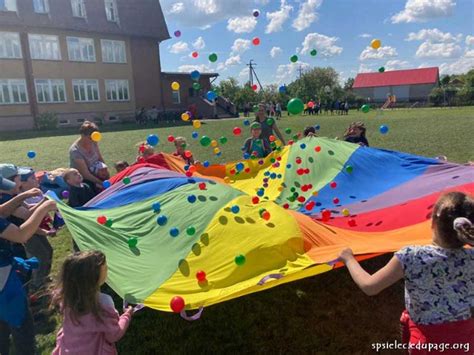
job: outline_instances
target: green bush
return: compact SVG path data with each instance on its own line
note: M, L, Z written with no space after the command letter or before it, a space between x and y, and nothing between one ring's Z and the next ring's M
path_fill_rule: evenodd
M58 122L58 118L56 113L50 112L45 112L35 117L35 123L36 129L41 130L48 130L57 128Z

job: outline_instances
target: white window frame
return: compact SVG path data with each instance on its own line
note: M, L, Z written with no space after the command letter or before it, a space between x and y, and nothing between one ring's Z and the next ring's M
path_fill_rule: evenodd
M48 14L49 12L49 0L33 0L33 4L34 12L37 13L44 14Z
M113 80L105 80L106 97L108 102L130 102L130 97L129 80L115 79ZM121 90L122 92L123 99L119 98ZM126 94L127 98L125 98L125 88L126 90ZM113 94L116 94L114 99Z
M29 102L28 97L28 93L26 85L26 79L0 79L0 105L15 105L28 104ZM16 87L18 98L20 99L16 102L11 102L14 97L14 90ZM5 84L7 87L7 91L9 99L9 102L5 102L5 97L4 88ZM21 100L21 90L24 94L24 101Z
M0 59L21 59L22 57L21 44L20 37L19 33L11 32L0 32ZM10 51L11 55L9 57L8 53Z
M104 3L107 21L117 23L119 23L119 19L118 8L116 0L104 0Z
M95 79L73 79L72 81L73 93L73 97L75 102L79 103L83 103L100 102L100 93L99 80ZM97 99L92 98L92 99L89 97L88 86L90 86L93 81L97 89ZM79 93L80 97L82 92L86 96L83 98L81 97L77 98L76 95L76 91L75 87L78 86L81 91L79 91Z
M69 61L82 62L96 62L95 43L94 38L72 37L66 37L67 41L68 53ZM79 52L79 57L75 57L73 56ZM86 50L87 54L84 54ZM92 52L89 50L92 49Z
M67 101L67 95L66 91L65 82L63 79L35 79L35 87L37 100L38 104L64 103L68 102ZM60 86L64 94L64 99L62 100L60 96ZM46 99L44 90L47 90L47 94L49 95L49 99ZM59 99L54 100L54 91Z
M101 39L101 43L102 61L105 63L110 63L127 64L126 41L113 40ZM118 49L123 50L123 60L121 60L121 53L117 53Z
M31 57L34 60L61 60L61 50L60 46L59 37L55 35L37 34L28 34L29 42Z
M2 11L9 12L7 11L17 12L17 0L3 0L3 5L4 6L0 7L0 11Z
M181 104L180 91L181 90L172 90L172 103L177 105L180 104ZM177 94L177 100L174 98L176 98L175 94Z
M73 17L80 18L87 18L87 14L85 5L84 0L71 0L71 4Z

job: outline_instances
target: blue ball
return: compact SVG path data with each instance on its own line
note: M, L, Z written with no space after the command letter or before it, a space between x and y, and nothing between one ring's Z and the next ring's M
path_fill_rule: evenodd
M320 130L320 125L317 125L313 128L315 128L315 130Z
M110 181L106 180L102 183L102 184L105 189L109 188L111 185Z
M208 167L210 166L210 162L208 161L204 161L203 164L203 166L207 168Z
M34 151L28 151L27 156L28 158L32 159L36 157L36 152Z
M231 211L235 214L239 213L240 209L239 206L235 205L234 204L231 208Z
M206 95L207 100L210 101L214 101L216 99L217 95L214 91L208 91Z
M246 153L244 153L243 156L244 159L246 160L250 158L250 154Z
M278 174L277 177L279 179L283 178L282 177L282 174Z
M188 171L190 166L188 165L184 165L183 168L185 171Z
M283 85L279 87L279 92L283 94L286 93L287 88L285 87L287 86Z
M271 173L269 171L265 171L264 174L264 176L270 176Z
M195 70L191 72L191 76L192 80L196 81L199 80L200 76L200 72L196 70Z
M249 126L250 125L250 121L247 119L246 118L243 122L244 126Z
M306 144L302 143L300 146L301 149L305 149L306 148Z
M222 152L220 152L215 155L218 157L220 157L222 154Z
M197 139L199 136L198 132L192 132L192 137L193 139Z
M236 164L236 169L237 171L241 171L244 170L244 164L240 162Z
M293 166L291 164L287 164L286 167L288 169L289 169Z
M158 216L157 221L158 225L162 226L166 225L166 224L168 220L169 219L165 216L163 215L159 215L161 216Z
M174 227L170 229L170 232L169 232L172 237L176 237L178 236L180 232L178 228Z
M196 202L197 199L195 195L189 195L187 199L189 203L193 203Z
M147 137L147 142L150 146L154 146L158 145L159 141L159 139L157 135L152 134Z
M265 193L263 189L259 189L257 192L257 196L262 197L264 194Z
M152 208L155 213L159 213L161 210L161 204L159 202L155 202L154 204L153 202Z
M387 134L389 130L388 126L384 125L381 125L379 129L380 133L383 134Z
M275 179L277 176L277 174L275 173L271 173L270 177L271 179Z

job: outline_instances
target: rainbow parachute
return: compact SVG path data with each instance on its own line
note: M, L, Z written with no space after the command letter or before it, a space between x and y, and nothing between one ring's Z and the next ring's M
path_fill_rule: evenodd
M111 179L112 185L81 209L75 210L63 204L58 206L80 250L97 249L106 253L109 267L108 284L127 301L170 312L170 301L175 295L185 299L187 309L196 309L327 271L342 265L337 260L338 254L344 247L351 247L359 259L397 250L405 245L429 243L431 239L430 220L432 207L441 192L455 190L474 193L474 168L403 153L369 148L329 139L312 137L303 139L262 160L250 160L206 167L199 166L192 177L185 176L184 163L171 155L159 154L150 161L160 164L141 164L133 166ZM103 216L102 224L98 223L98 216Z

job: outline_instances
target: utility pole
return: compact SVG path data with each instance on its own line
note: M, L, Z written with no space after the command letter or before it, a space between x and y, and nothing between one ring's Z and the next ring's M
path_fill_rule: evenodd
M256 73L255 68L257 64L251 59L249 63L247 65L249 68L249 82L252 87L254 84L254 78L255 78L259 85L261 90L263 90L263 87Z
M300 80L303 74L304 70L301 65L300 65L298 69L299 77Z

